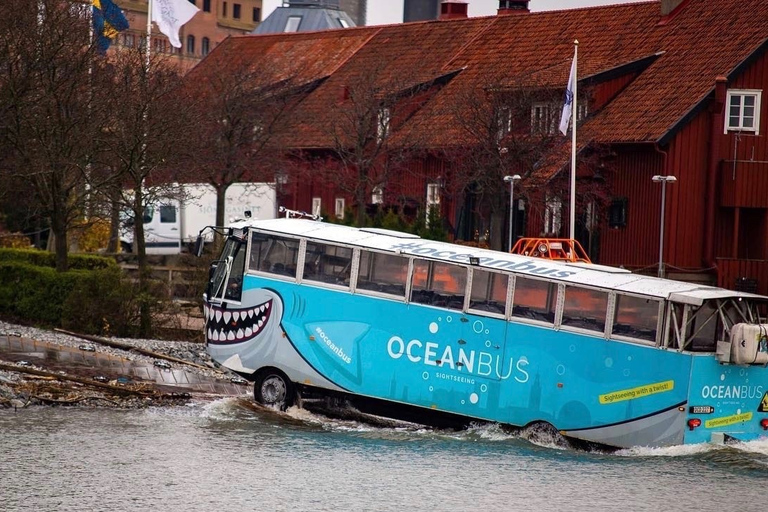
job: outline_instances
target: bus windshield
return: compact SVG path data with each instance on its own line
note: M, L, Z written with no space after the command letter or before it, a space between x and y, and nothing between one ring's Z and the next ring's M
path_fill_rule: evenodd
M212 275L209 283L208 296L211 300L225 300L240 301L241 299L246 247L244 243L236 238L230 237L226 242L222 252L220 260L214 263L212 269ZM222 290L226 285L226 291Z

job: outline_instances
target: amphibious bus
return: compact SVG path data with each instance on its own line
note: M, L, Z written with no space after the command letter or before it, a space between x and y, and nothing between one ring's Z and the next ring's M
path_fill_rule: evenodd
M254 399L265 405L283 409L307 397L341 397L362 410L429 423L436 418L498 423L519 428L542 424L571 439L613 447L650 446L757 439L768 434L768 325L761 322L768 298L747 293L651 277L599 265L553 261L435 241L388 230L345 227L310 219L239 220L230 226L221 257L212 266L204 301L206 345L214 361L254 382Z

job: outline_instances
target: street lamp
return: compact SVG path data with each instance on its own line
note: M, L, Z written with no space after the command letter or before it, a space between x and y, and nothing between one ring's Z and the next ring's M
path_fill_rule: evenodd
M658 277L662 278L664 277L663 254L664 232L665 210L665 190L667 183L675 183L677 180L675 176L668 176L656 175L652 177L652 181L658 183L660 182L662 187L661 204L660 238L659 245Z
M521 176L517 174L514 175L508 175L504 177L504 182L510 184L510 195L509 218L509 231L508 248L508 252L511 252L512 247L514 214L513 210L514 198L514 183L521 180Z

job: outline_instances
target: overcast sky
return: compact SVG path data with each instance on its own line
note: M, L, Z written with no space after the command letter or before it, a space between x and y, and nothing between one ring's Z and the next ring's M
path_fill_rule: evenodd
M403 12L403 0L368 0L367 11L368 25L396 23L402 22ZM568 9L580 7L629 3L648 0L531 0L529 5L532 11L538 11L564 9ZM495 14L498 7L498 0L468 0L469 6L469 16L483 16ZM263 0L263 19L277 7L282 5L283 0Z

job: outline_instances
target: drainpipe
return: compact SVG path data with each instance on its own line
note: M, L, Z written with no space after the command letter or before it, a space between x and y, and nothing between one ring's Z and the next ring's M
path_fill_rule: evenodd
M717 268L714 249L715 225L717 202L716 198L718 170L719 165L721 132L724 125L724 105L726 100L727 84L727 79L721 76L716 78L715 91L715 99L709 110L711 114L711 124L710 147L708 162L707 177L706 211L705 220L704 247L704 263L707 268Z

